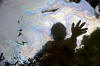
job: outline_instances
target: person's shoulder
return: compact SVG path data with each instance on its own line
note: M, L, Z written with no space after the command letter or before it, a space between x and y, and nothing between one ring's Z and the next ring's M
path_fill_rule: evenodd
M53 41L49 41L42 47L44 48L48 48L51 44L52 46Z
M50 44L54 41L49 41L45 44Z
M68 43L69 42L71 38L68 38L63 41L64 43Z
M71 37L66 39L63 41L66 43L71 43L72 42L72 38Z

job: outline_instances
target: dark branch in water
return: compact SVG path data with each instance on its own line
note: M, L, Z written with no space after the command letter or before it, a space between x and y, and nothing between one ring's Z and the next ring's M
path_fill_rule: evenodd
M28 42L22 41L23 42L16 41L17 44L24 45L25 43L29 43Z
M42 13L50 12L54 12L58 10L60 8L54 8L56 9L46 10L42 11Z
M4 54L2 52L0 56L0 61L4 60L6 58L2 55Z

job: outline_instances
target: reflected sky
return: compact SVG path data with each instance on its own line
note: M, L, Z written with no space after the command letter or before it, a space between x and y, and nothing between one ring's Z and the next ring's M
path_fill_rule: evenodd
M96 19L94 15L94 10L85 0L81 0L81 2L77 4L74 2L72 2L70 3L65 0L4 0L0 7L0 51L1 49L0 53L3 51L7 61L8 60L12 61L15 59L12 57L20 57L22 58L18 60L22 60L26 58L33 57L37 51L39 51L43 44L44 45L47 41L52 40L53 40L51 34L50 35L50 30L53 24L55 24L57 22L61 22L67 29L68 35L65 37L67 38L71 36L71 32L70 27L71 29L71 25L74 21L75 25L79 20L82 20L82 22L86 22L85 28L86 27L88 27L88 30L87 35L91 33L92 31L96 29L96 27L100 26L100 22L99 24L100 19ZM47 10L54 9L57 8L58 8L58 10L54 12L50 12L42 13L43 10ZM82 40L82 36L81 36L77 38L77 43L79 48L80 42ZM19 32L18 29L23 29L22 34L22 36L17 37ZM24 41L29 42L22 45L16 43L16 41L20 42ZM18 21L19 19L20 23L19 25ZM23 19L22 17L23 15Z

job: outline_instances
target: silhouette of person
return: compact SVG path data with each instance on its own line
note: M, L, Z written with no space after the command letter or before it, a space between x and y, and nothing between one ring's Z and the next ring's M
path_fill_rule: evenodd
M73 56L74 50L76 46L76 40L77 36L79 36L85 33L86 33L87 28L82 29L82 28L85 24L85 22L81 24L80 25L81 21L81 19L76 25L76 27L74 23L72 25L72 29L71 27L72 34L71 38L65 39L66 33L67 35L66 29L64 25L60 23L59 22L53 25L51 29L51 33L53 37L54 41L48 41L43 47L34 57L35 61L34 64L36 64L40 66L73 66Z

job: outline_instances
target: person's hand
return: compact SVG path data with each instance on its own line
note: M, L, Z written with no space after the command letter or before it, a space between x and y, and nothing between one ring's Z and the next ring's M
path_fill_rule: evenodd
M73 22L71 30L72 32L72 36L75 37L79 36L85 33L86 33L88 28L83 28L82 30L82 28L85 24L85 22L81 24L80 25L81 21L81 19L76 25L76 27L74 23Z

